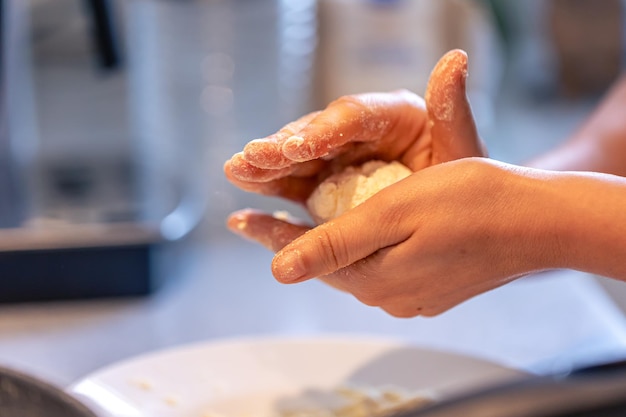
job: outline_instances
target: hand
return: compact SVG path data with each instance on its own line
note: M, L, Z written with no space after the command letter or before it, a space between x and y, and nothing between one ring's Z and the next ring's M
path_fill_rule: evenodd
M424 100L411 92L375 93L346 96L331 103L325 110L307 115L287 125L273 135L248 143L242 152L234 155L224 166L226 177L243 190L285 198L303 204L320 181L346 167L373 159L398 160L415 171L440 163L464 157L485 156L486 152L478 136L465 90L467 71L467 55L459 50L454 50L443 56L431 74Z
M270 137L253 141L226 163L224 168L227 178L242 189L263 194L283 197L303 204L315 187L327 176L348 166L372 159L398 160L414 171L419 171L431 166L465 157L487 155L479 138L465 91L467 71L467 55L459 50L447 53L433 70L424 100L408 91L366 94L344 97L332 103L323 111L310 114L286 126ZM236 233L260 243L274 251L278 251L310 229L306 225L286 222L253 210L244 210L231 215L228 221L229 228ZM280 253L273 265L274 275L281 281L286 282L285 273L289 273L288 266L282 266ZM359 289L347 287L340 281L325 276L325 281L337 288L356 293ZM373 224L381 224L375 216Z
M284 283L294 283L317 277L337 288L350 293L365 304L380 307L396 317L429 316L438 314L470 298L533 271L564 266L560 263L559 246L551 240L556 235L549 225L558 224L566 210L553 206L564 200L545 185L548 173L499 163L485 158L467 158L424 169L385 189L342 216L309 230L306 226L289 223L255 211L242 211L229 218L229 226L245 236L254 238L273 250L281 250L273 260L272 269L277 280Z

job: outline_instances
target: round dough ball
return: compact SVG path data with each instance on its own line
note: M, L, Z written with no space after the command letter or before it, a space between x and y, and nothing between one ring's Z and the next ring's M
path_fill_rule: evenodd
M314 220L320 224L337 217L360 204L382 189L410 175L412 171L407 167L397 161L389 162L374 160L357 167L349 167L337 174L331 176L318 185L307 201L307 206Z

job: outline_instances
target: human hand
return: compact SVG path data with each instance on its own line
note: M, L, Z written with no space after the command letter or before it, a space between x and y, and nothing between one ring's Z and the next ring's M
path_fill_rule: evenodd
M374 159L389 161L397 160L415 171L440 163L464 157L485 156L486 152L478 136L469 104L466 97L467 56L463 51L453 50L443 56L431 74L424 100L411 92L374 93L345 96L333 102L324 110L307 115L287 125L273 135L248 143L242 152L235 154L224 166L225 175L234 184L244 190L288 199L302 204L322 180L346 167Z
M560 246L549 242L553 234L549 225L556 224L563 211L550 205L559 200L544 185L546 173L500 163L484 158L465 158L424 169L386 188L340 217L311 229L250 210L238 212L229 219L229 227L241 234L256 240L278 253L272 263L273 274L281 283L296 283L317 277L334 287L352 294L363 303L380 307L396 317L429 316L436 315L472 297L533 271L561 266L554 250Z
M344 97L330 104L325 110L308 115L288 125L270 137L252 142L225 164L225 173L229 180L244 190L286 198L303 204L314 189L324 178L349 166L372 159L397 160L415 171L459 158L487 155L477 134L471 110L466 97L467 56L461 51L451 51L442 58L432 73L424 100L408 91L356 95ZM287 222L253 210L244 210L229 216L228 226L234 232L256 241L277 252L310 229L307 225ZM279 253L273 265L274 274L281 281L286 282L284 274L289 272ZM347 287L340 281L329 276L321 278L334 287L357 294L360 289ZM373 224L381 224L379 218L372 216Z

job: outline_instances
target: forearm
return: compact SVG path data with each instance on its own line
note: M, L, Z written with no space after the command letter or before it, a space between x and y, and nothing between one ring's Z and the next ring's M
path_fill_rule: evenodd
M535 254L544 262L555 262L550 267L575 269L626 281L626 178L604 174L569 172L562 173L534 171L539 176L537 190L538 201L535 212L537 227L529 229L537 231L535 243L536 247L545 252Z
M596 110L574 135L559 147L530 161L526 165L537 168L553 170L585 171L609 173L626 177L626 74L614 86L604 99Z

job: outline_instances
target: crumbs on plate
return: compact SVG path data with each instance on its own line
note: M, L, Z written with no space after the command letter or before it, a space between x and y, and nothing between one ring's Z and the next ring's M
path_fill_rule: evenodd
M406 410L423 407L433 403L436 399L433 393L424 391L414 392L395 387L386 387L378 388L359 386L342 386L329 391L310 390L291 398L278 399L274 410L262 417L386 417L394 413ZM227 415L207 410L201 417L252 417L248 415Z
M387 387L379 388L342 386L332 392L341 400L339 405L320 407L286 408L270 417L384 417L396 412L425 406L434 402L434 394L425 392L411 393L406 390L394 387Z

